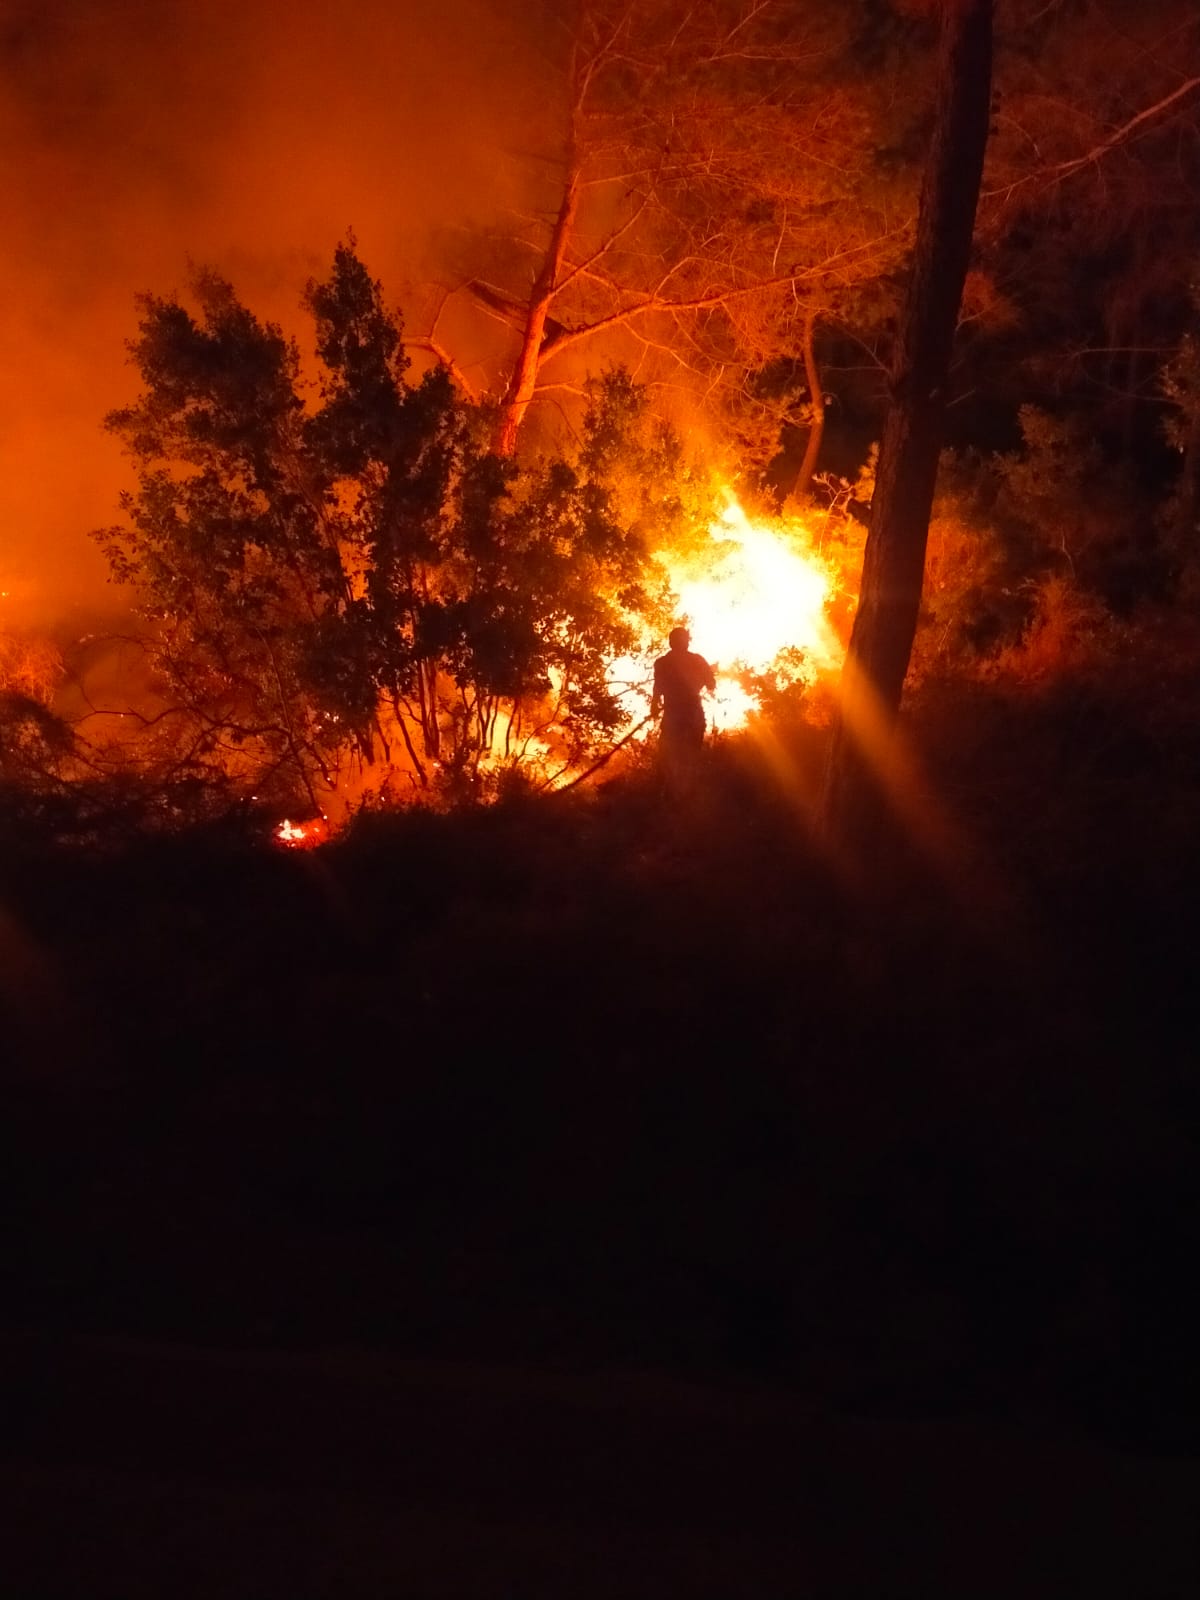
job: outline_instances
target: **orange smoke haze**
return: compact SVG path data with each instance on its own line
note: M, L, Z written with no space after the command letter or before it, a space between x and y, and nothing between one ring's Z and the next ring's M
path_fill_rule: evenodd
M0 138L7 172L0 346L0 626L80 628L125 606L86 532L116 519L116 498L129 473L100 420L133 391L123 343L135 330L134 294L186 289L189 258L227 274L253 309L302 334L298 301L307 277L325 270L337 239L353 226L366 260L416 324L404 284L429 276L428 259L447 230L489 222L512 198L512 150L531 96L513 81L514 63L529 59L503 23L509 7L472 0L351 0L339 7L312 0L0 0Z

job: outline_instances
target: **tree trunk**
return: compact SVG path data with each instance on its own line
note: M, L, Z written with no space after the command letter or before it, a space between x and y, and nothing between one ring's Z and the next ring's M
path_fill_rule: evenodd
M891 402L885 424L863 568L861 594L843 677L842 703L831 750L823 809L826 826L836 826L841 815L863 798L870 767L882 760L882 752L865 747L888 735L897 713L914 640L922 590L927 537L942 436L946 382L971 245L989 123L993 0L944 0L935 122L920 201L913 265L890 382Z
M562 198L540 270L533 285L521 333L521 346L500 409L492 440L492 448L497 455L508 456L514 452L518 433L536 387L548 311L553 298L578 208L580 175L578 159L573 145L568 151Z
M822 441L826 414L825 403L815 351L815 331L818 313L810 310L806 314L803 326L802 351L812 413L805 453L792 493L792 498L798 502L807 494L816 466Z

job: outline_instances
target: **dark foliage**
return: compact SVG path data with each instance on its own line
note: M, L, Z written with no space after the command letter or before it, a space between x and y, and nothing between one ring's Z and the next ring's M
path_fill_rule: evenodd
M1144 1449L1195 1445L1200 1415L1192 1355L1200 1329L1192 1266L1197 1243L1191 983L1200 864L1195 847L1194 679L1178 642L1142 651L1138 690L1118 676L1077 675L1038 692L985 685L923 691L914 715L936 793L956 826L918 848L898 837L868 891L851 869L815 856L804 821L822 756L822 736L798 727L765 759L737 743L714 751L705 791L678 813L636 774L599 791L452 813L366 814L344 840L311 856L282 854L230 829L133 844L113 857L26 850L5 865L6 935L38 978L4 994L10 1052L4 1162L8 1214L25 1219L7 1263L6 1300L36 1325L273 1346L358 1340L413 1353L632 1365L803 1382L843 1411L1028 1413L1067 1420ZM1142 701L1152 679L1165 688L1148 723Z
M161 691L180 741L178 766L209 759L249 792L306 796L313 809L351 765L400 764L424 787L439 767L474 771L506 728L501 755L518 763L532 740L554 744L561 765L620 720L605 678L607 662L635 647L635 619L651 610L654 592L647 537L679 503L669 480L680 472L679 449L648 413L644 394L617 370L593 383L577 449L521 462L492 455L486 446L487 412L462 402L441 366L410 384L399 319L349 244L337 247L330 277L306 290L320 361L320 404L308 408L296 345L241 305L229 283L202 273L193 286L199 317L174 301L144 297L140 333L130 348L146 389L137 402L107 419L138 465L138 488L123 499L126 522L99 534L116 577L134 585L153 633Z

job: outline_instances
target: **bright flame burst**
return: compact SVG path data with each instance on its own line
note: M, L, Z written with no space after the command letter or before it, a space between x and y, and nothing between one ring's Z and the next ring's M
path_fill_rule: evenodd
M803 524L751 519L730 491L726 491L726 509L710 524L708 545L687 555L659 554L692 636L692 648L709 660L717 670L717 691L713 701L714 723L725 730L742 727L759 704L742 680L749 676L770 676L779 687L814 681L819 674L840 668L845 649L829 622L826 610L835 592L836 569L815 552ZM633 679L632 662L614 663L613 681Z
M279 843L290 848L312 848L324 842L329 836L328 820L323 816L311 818L303 822L294 822L285 818L275 830L275 836Z

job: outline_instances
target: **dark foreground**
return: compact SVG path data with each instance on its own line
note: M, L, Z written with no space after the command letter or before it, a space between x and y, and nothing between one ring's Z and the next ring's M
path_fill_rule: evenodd
M443 817L379 818L314 856L289 856L228 832L141 843L105 856L14 849L3 871L7 1075L3 1159L7 1442L0 1452L21 1594L1189 1594L1196 1585L1200 1213L1195 1028L1200 742L1184 718L1165 726L1077 693L1029 706L983 698L968 716L928 703L920 721L936 803L867 861L818 854L805 824L819 739L716 753L704 795L672 817L635 776L590 794Z
M850 1417L785 1387L688 1384L656 1374L542 1372L401 1361L380 1355L205 1352L114 1344L41 1352L0 1477L6 1510L6 1592L28 1596L258 1600L263 1596L532 1596L935 1596L1194 1595L1199 1467L1115 1450L1055 1428L991 1417Z

